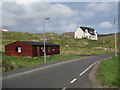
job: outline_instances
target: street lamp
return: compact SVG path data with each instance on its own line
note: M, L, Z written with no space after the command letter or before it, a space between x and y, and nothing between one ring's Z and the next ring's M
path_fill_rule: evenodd
M44 63L46 63L46 56L45 43L45 20L49 20L51 18L44 18L43 21L43 27L44 39Z

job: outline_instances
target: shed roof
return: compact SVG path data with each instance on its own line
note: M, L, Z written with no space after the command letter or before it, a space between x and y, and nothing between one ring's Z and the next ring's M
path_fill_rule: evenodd
M94 31L96 30L94 29L89 27L85 27L81 26L80 28L85 32L86 28L91 35L95 35Z
M33 46L43 46L44 44L44 42L37 42L25 41L18 41L21 42L32 45ZM59 46L59 44L56 44L45 42L45 45L48 46Z

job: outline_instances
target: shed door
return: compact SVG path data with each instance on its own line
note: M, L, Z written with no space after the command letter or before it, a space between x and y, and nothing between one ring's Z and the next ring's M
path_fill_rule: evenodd
M38 45L37 50L37 55L39 58L40 54L40 47Z

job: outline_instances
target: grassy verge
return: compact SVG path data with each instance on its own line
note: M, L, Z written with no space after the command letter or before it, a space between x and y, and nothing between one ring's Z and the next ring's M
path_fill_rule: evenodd
M2 59L2 72L5 72L19 68L27 67L34 66L35 65L44 63L44 57L38 57L34 58L34 57L29 58L25 57L11 56L3 56ZM80 57L80 56L66 55L53 55L51 56L47 56L46 60L48 61L46 62L50 62L54 61L67 59Z
M97 74L97 78L99 82L100 80L101 85L109 87L118 87L120 84L118 81L119 79L120 81L120 78L118 76L118 57L112 57L112 58L101 62L100 67L98 69Z

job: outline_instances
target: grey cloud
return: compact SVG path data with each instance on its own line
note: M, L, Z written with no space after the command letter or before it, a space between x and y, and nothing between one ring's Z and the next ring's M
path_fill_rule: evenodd
M112 18L116 17L116 11L114 10L116 7L111 7L111 8L109 11L103 12L104 10L100 12L97 12L97 10L92 10L92 8L88 9L87 5L89 5L89 3L82 6L83 7L85 8L83 10L79 9L81 6L77 6L79 7L73 10L70 6L67 6L67 2L64 6L64 4L56 3L57 4L46 3L30 3L29 5L23 4L12 3L8 2L10 3L5 3L4 7L3 8L3 26L9 30L25 32L36 32L41 33L43 30L43 18L48 17L50 17L50 19L51 20L45 21L46 27L46 32L52 32L61 33L71 31L76 31L74 30L79 24L82 25L86 25L94 27L98 29L98 27L97 27L100 22L107 21L111 19L112 16ZM88 11L91 12L91 10L94 14L93 16L91 13L91 17L88 17L89 15ZM87 18L80 12L84 11L86 15L88 18ZM111 13L111 9L113 12L114 13ZM99 3L96 4L99 5ZM109 3L110 5L111 5L111 3ZM112 4L112 5L114 6L114 4ZM79 5L78 3L77 5Z
M2 6L2 10L5 12L7 12L15 15L19 15L25 13L25 10L23 5L18 5L14 2L10 2L8 3L4 2Z
M45 31L50 32L58 32L58 29L60 33L61 32L65 31L65 29L69 27L73 27L73 26L68 24L73 23L77 21L77 18L75 16L77 12L72 10L71 8L65 5L59 4L51 5L53 4L47 3L32 3L29 5L25 5L14 3L4 3L3 10L3 28L6 28L10 30L17 31L23 31L27 32L25 31L32 32L42 32L43 21L42 21L44 17L48 17L52 18L50 20L45 23L48 24L48 28L50 28ZM66 27L61 29L62 25L65 25L62 27ZM10 9L7 9L8 8ZM47 28L47 25L46 26Z
M31 8L35 10L36 11L41 11L39 12L43 11L42 12L46 11L51 8L51 5L48 3L32 3L31 6ZM45 6L45 4L46 4L46 5Z

